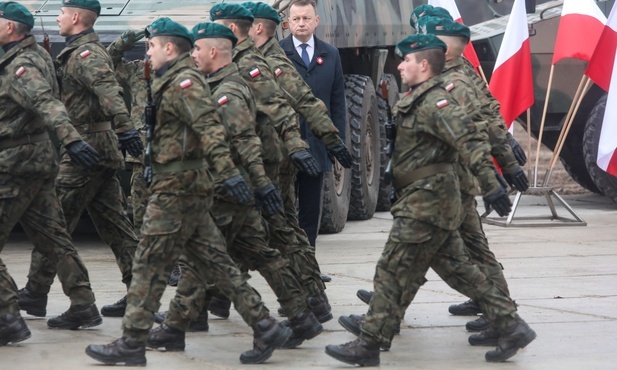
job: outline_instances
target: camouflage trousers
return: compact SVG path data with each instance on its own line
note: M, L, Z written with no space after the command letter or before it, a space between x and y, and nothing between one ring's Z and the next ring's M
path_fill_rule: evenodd
M77 167L69 163L61 163L60 171L56 178L56 190L61 203L69 234L73 233L83 213L87 210L102 240L112 249L122 276L122 282L128 286L131 279L131 268L133 256L138 242L137 237L123 207L123 196L116 170L108 168L102 168L95 172L84 172L81 167ZM28 289L38 293L48 293L58 270L54 263L46 259L35 249L32 254L32 260L27 285Z
M133 278L128 292L126 313L122 322L124 337L132 338L142 342L147 341L149 329L153 326L153 314L159 310L161 298L174 265L181 255L185 264L181 281L186 276L198 276L201 283L187 289L197 289L209 282L216 284L226 296L230 297L235 307L247 324L252 327L260 320L270 315L257 292L248 284L246 276L242 274L226 251L224 239L209 213L212 201L210 196L185 195L181 196L157 193L150 196L144 217L141 239L135 255L133 266ZM179 311L174 300L170 303L170 310Z
M133 209L133 222L135 234L139 237L140 235L140 231L150 192L146 184L143 176L144 172L144 165L137 163L131 163L132 167L132 171L130 183L131 187L131 201Z
M53 183L53 178L24 178L6 174L0 174L0 252L8 240L11 231L18 221L32 242L36 251L54 265L58 265L58 276L65 294L70 297L71 305L77 305L90 304L94 302L94 295L92 291L87 270L73 245L66 228L62 210ZM9 274L4 264L0 259L0 316L15 312L19 312L17 286Z
M363 339L375 343L389 343L392 339L395 327L402 317L401 307L405 307L412 301L420 287L426 282L425 276L429 268L433 269L449 286L478 302L488 320L496 324L499 330L503 330L516 316L516 308L514 302L480 271L478 267L470 262L458 230L449 231L412 219L395 217L388 241L377 264L374 279L374 294L370 302L369 310L361 329Z

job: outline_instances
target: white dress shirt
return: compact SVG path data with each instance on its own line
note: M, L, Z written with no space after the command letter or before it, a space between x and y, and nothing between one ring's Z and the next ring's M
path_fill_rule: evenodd
M309 60L312 61L314 55L315 49L315 41L314 36L310 36L312 37L305 43L309 45L306 49L309 57ZM304 43L293 36L292 37L292 38L295 48L299 56L303 55L302 54L302 48L300 45Z

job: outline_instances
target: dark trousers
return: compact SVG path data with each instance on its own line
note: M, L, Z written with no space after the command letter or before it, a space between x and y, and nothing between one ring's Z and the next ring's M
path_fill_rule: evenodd
M297 175L297 187L299 211L299 226L306 232L311 246L315 247L320 224L322 205L322 193L324 176L323 172L319 173L317 177L312 177L300 171Z

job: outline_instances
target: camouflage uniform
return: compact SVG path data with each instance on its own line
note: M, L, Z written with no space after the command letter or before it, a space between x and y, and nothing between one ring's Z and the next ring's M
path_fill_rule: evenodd
M15 224L19 222L33 243L35 250L54 266L58 265L59 277L64 293L70 297L72 306L92 304L94 300L86 268L77 253L67 232L61 206L52 181L58 172L58 156L48 133L52 128L63 146L82 139L71 124L65 108L57 98L58 88L51 58L47 52L36 44L35 36L28 36L12 46L0 60L0 107L0 225L0 252L4 246ZM0 259L0 317L10 313L19 312L17 288L6 267Z
M220 176L213 170L215 200L210 214L225 237L229 255L240 265L252 270L258 270L272 288L289 317L294 317L307 309L302 287L289 266L289 261L283 257L279 251L268 247L268 236L260 214L254 204L242 205L229 196ZM272 182L266 176L261 157L261 143L254 130L256 111L254 99L250 89L239 75L237 66L232 63L211 74L207 79L214 101L218 101L218 110L229 139L231 155L237 168L243 175L247 183L251 183L254 189L263 188ZM188 329L189 319L196 319L199 313L193 301L201 298L202 293L195 288L201 285L199 277L192 274L190 270L183 269L183 273L178 285L175 296L165 320L166 324L184 331ZM181 256L180 262L185 265L188 261ZM210 297L215 294L209 291L205 296Z
M212 203L212 179L207 167L215 168L222 179L228 179L239 174L230 157L230 153L225 141L225 130L221 125L204 78L194 67L189 55L185 53L167 64L169 69L153 82L153 97L156 103L157 115L152 144L154 177L142 228L142 238L135 255L133 273L135 278L129 289L126 313L123 320L124 337L146 342L153 318L153 313L157 311L171 270L177 259L182 255L186 266L181 281L187 276L198 276L203 284L207 281L214 283L234 302L236 308L248 324L253 327L256 322L268 316L268 310L263 304L259 295L247 282L226 251L224 239L209 213ZM170 306L171 310L177 309L173 301Z
M123 205L123 196L116 170L123 167L123 159L118 147L118 140L112 128L112 122L116 133L123 133L133 128L118 83L114 77L110 58L95 32L91 29L67 38L67 45L57 57L62 78L61 83L61 98L67 108L68 115L79 133L85 137L85 141L97 150L100 155L100 167L95 171L88 171L72 162L67 154L63 154L55 186L62 204L68 232L72 233L76 227L81 216L86 209L103 241L111 247L122 275L122 280L127 286L130 282L132 260L138 240L126 215ZM39 293L48 293L56 271L52 263L43 259L38 261L41 257L35 249L32 255L33 260L28 278L27 289Z
M393 181L399 198L391 209L394 219L390 235L376 269L374 280L375 293L370 303L370 308L361 329L363 339L372 343L390 343L401 314L399 308L411 299L426 281L425 274L430 266L449 285L460 292L478 301L488 319L496 324L499 330L505 330L517 317L515 304L479 271L478 267L470 263L464 249L464 244L458 232L461 210L459 181L452 165L461 158L478 178L486 195L500 188L494 176L486 135L453 101L452 97L442 88L443 80L437 75L419 85L399 101L394 110L397 122L397 141L392 159L393 169ZM405 178L419 170L439 163L446 168L425 177L406 182Z
M301 138L296 114L287 103L266 60L255 46L253 39L249 37L235 46L232 58L238 66L241 75L252 90L256 100L257 116L257 133L262 142L262 156L267 175L280 189L289 188L290 184L280 182L279 172L281 163L298 150L306 149L307 145ZM326 289L319 275L319 268L314 259L296 236L296 233L288 219L281 213L267 218L270 235L270 246L281 251L290 261L294 270L299 273L301 282L307 289L310 295L319 295ZM284 179L290 181L289 176Z

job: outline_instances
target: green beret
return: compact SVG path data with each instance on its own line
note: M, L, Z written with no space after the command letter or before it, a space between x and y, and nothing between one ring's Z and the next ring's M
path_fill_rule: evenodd
M446 44L434 35L430 34L415 34L406 37L402 40L396 45L396 54L402 58L408 54L424 50L437 48L442 49L444 53L447 48Z
M13 21L25 24L31 27L35 26L34 25L34 20L33 16L29 10L21 4L14 2L0 2L0 18L2 18Z
M219 19L246 19L252 21L254 20L254 17L248 9L239 4L221 3L211 8L210 13L210 17L213 22Z
M246 2L241 5L248 9L252 14L255 18L259 18L268 19L273 21L280 25L281 19L277 11L271 6L262 2Z
M164 17L155 20L150 26L151 29L149 33L151 38L159 36L172 36L181 37L186 39L190 41L192 46L194 40L193 39L191 32L189 32L187 28L181 24L173 21L170 18Z
M432 16L427 16L419 19L417 23L418 29L418 33L425 34L430 34L448 36L457 36L466 38L468 41L470 38L470 29L466 26L457 22L443 18Z
M99 17L101 9L100 1L96 0L62 0L62 7L73 7L80 8L88 10L95 12Z
M413 28L417 28L416 26L419 19L426 16L433 16L445 18L450 20L454 20L451 15L445 8L440 7L436 7L427 4L423 4L415 8L412 12L410 19L410 24Z
M196 40L206 38L224 38L229 40L232 42L232 46L235 46L238 40L229 27L219 24L211 22L204 22L198 24L193 27L192 31L193 39Z

